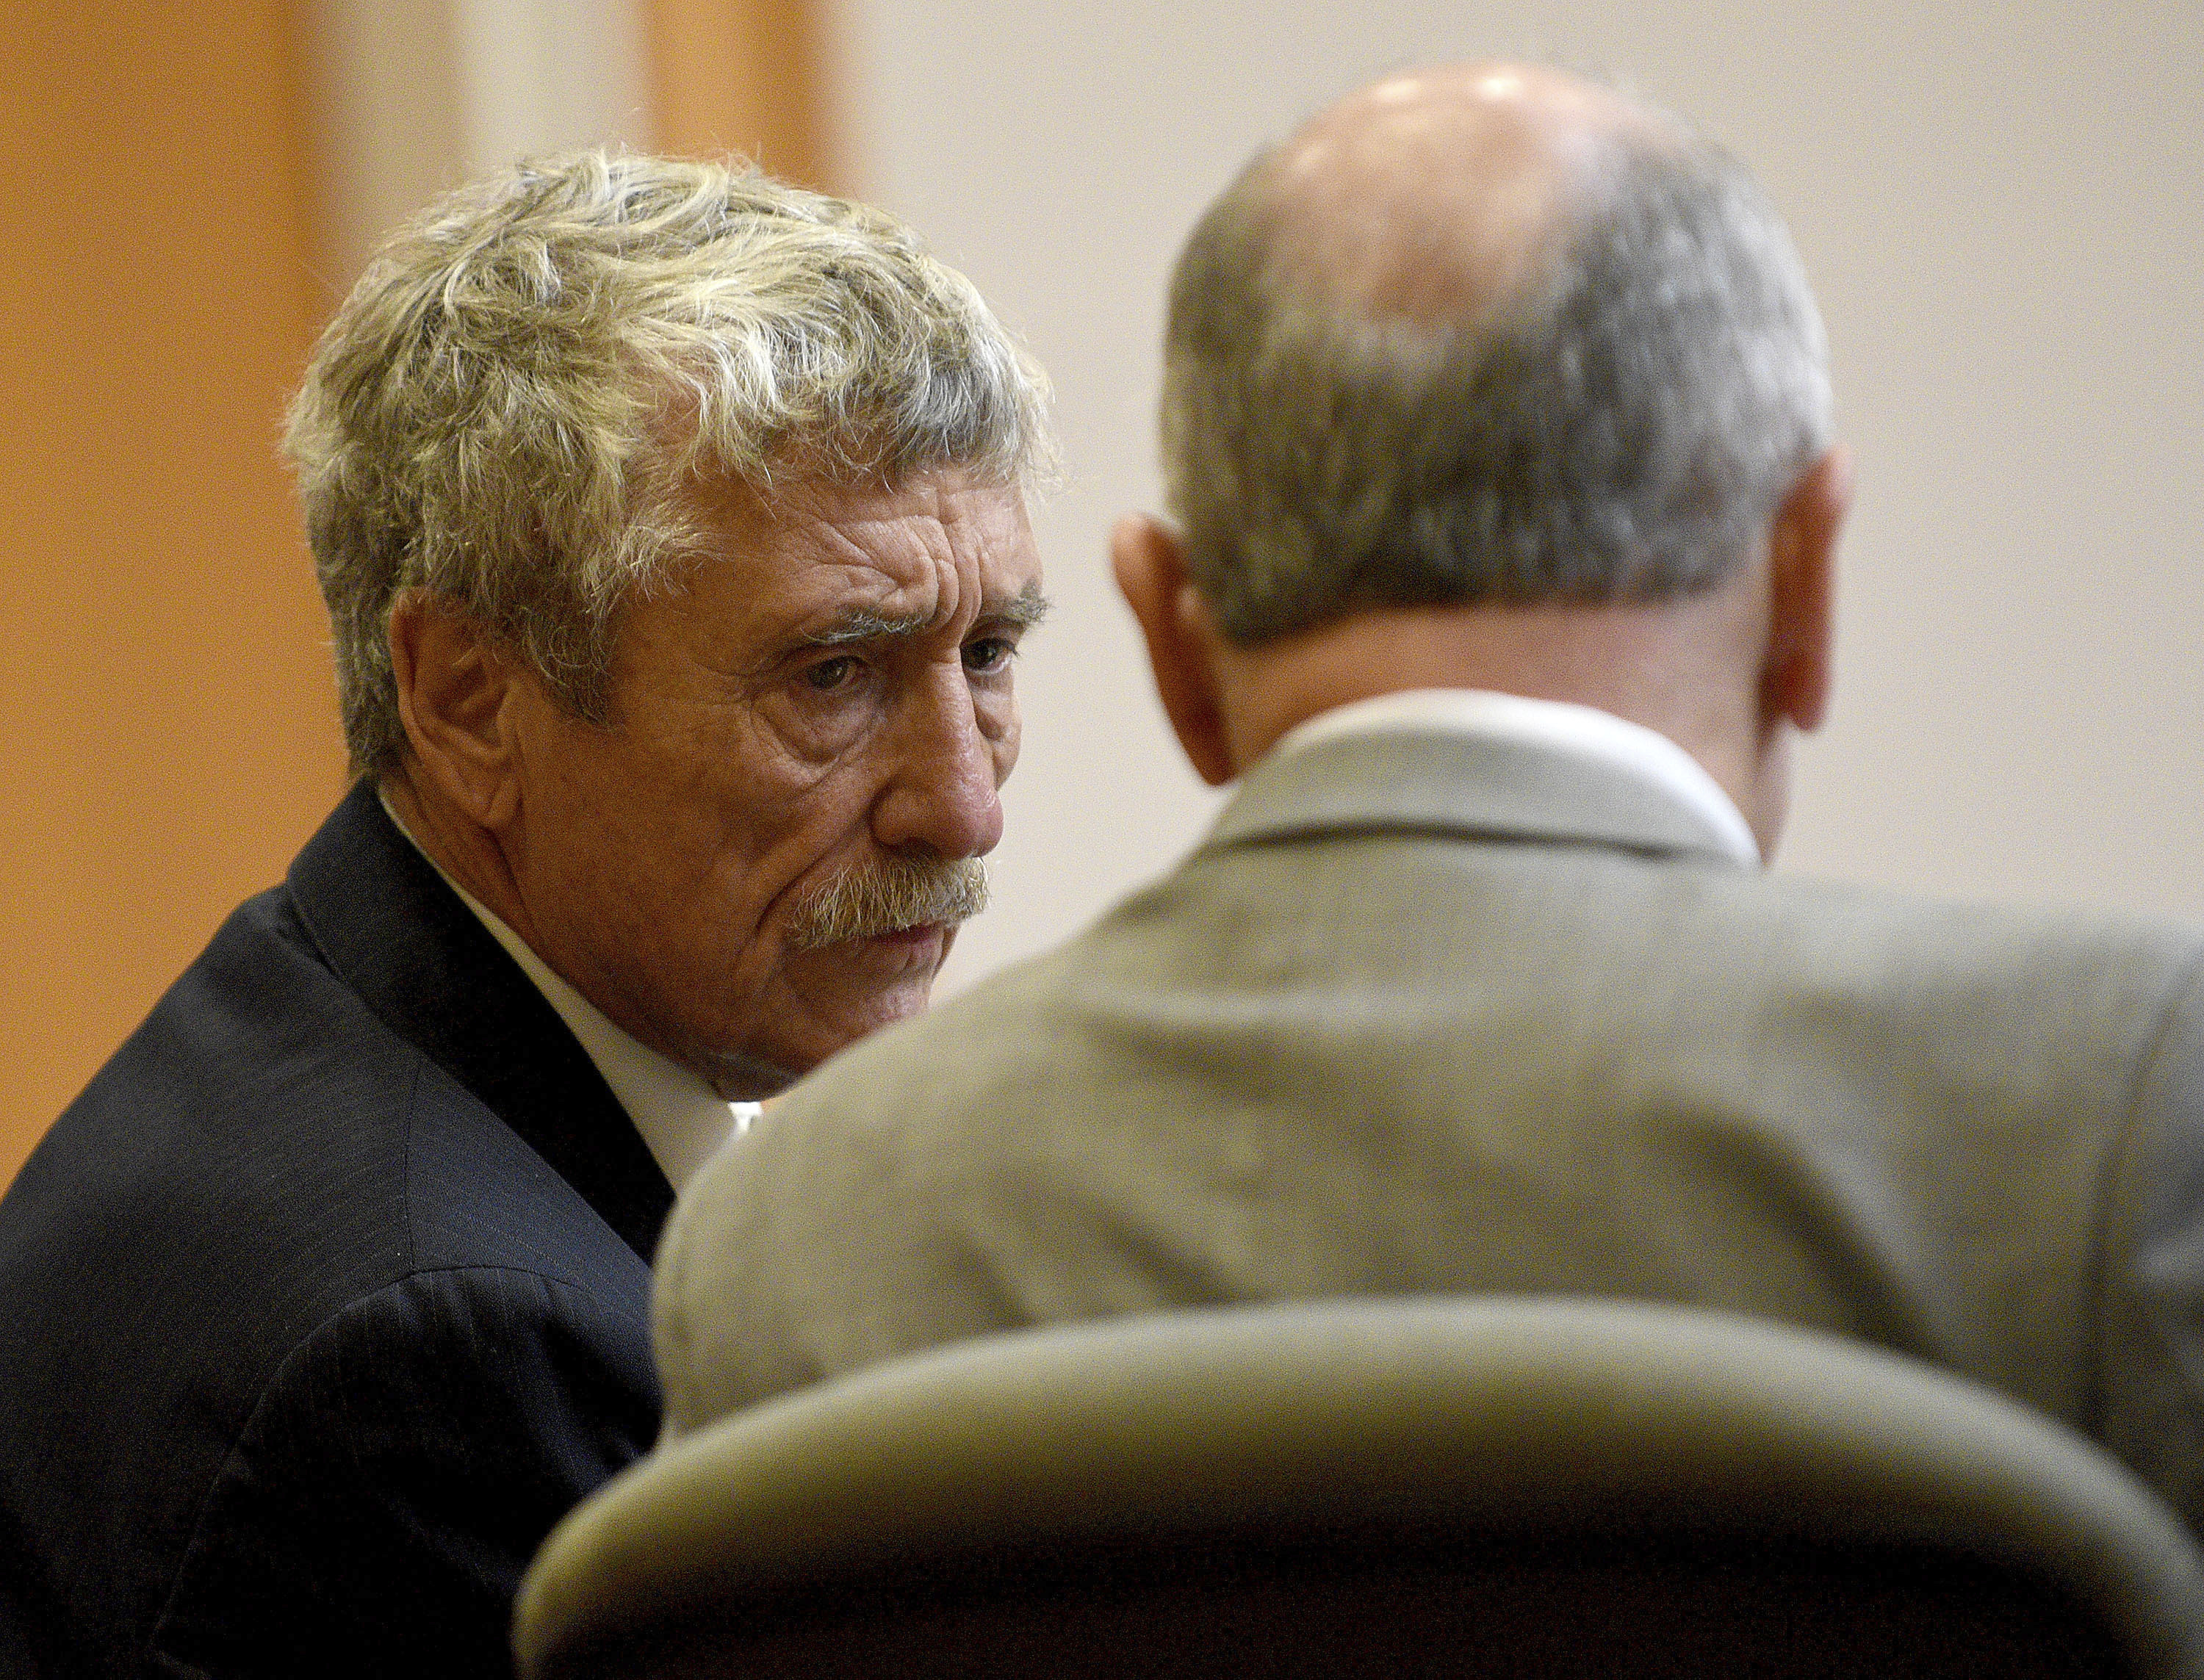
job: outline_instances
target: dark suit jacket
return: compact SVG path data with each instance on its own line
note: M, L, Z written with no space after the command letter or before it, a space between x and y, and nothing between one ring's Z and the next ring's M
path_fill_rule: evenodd
M1257 766L1194 855L1067 946L834 1057L688 1185L658 1255L655 1286L668 1436L796 1385L936 1342L1026 1324L1170 1307L1358 1294L1565 1293L1677 1302L1786 1320L1883 1344L2000 1388L2095 1436L2204 1526L2204 934L2089 914L2028 914L1924 903L1764 873L1729 861L1692 809L1623 773L1524 744L1407 732L1336 739Z
M283 885L245 903L42 1142L0 1208L0 1669L55 1675L503 1675L510 1597L533 1550L567 1507L650 1444L659 1409L647 1348L648 1258L672 1195L637 1133L556 1014L360 785L302 851Z

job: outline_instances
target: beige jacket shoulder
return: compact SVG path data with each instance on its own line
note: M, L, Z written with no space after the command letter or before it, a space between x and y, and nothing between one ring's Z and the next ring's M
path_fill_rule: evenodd
M1407 735L1337 741L1257 770L1188 861L1066 947L840 1056L786 1097L682 1198L660 1256L655 1325L671 1434L778 1392L895 1353L1010 1326L1162 1307L1353 1293L1564 1292L1703 1304L1846 1333L1938 1362L2020 1396L2102 1440L2197 1520L2204 1503L2204 938L2191 932L2080 914L2029 915L1909 902L1763 874L1725 861L1692 814L1624 776L1526 747Z

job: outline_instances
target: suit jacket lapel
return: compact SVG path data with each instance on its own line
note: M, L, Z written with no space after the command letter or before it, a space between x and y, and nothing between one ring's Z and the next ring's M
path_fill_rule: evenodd
M1719 838L1698 814L1655 785L1625 771L1532 743L1437 730L1379 731L1326 741L1256 766L1220 815L1208 838L1209 845L1229 845L1323 834L1412 831L1460 834L1463 837L1602 845L1657 855L1687 854L1732 863Z
M287 882L299 914L333 969L393 1031L420 1049L527 1142L647 1263L672 1202L672 1191L629 1117L549 1003L389 819L370 782L359 782L293 862Z

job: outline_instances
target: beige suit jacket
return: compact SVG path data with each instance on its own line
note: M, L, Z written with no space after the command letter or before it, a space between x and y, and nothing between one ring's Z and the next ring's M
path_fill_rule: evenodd
M2021 1397L2101 1440L2198 1522L2204 1492L2204 936L2083 914L2031 914L1935 905L1768 875L1724 859L1698 817L1626 775L1534 748L1435 733L1339 739L1256 767L1199 851L1069 944L833 1060L716 1160L681 1199L660 1255L655 1313L670 1435L779 1391L909 1349L1013 1326L1174 1306L1365 1293L1555 1292L1703 1304L1836 1331L1933 1360Z

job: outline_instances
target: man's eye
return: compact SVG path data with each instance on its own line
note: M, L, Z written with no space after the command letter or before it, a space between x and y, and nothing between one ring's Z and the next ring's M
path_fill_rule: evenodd
M836 656L815 663L805 668L802 674L804 683L813 690L824 693L836 691L849 685L856 675L860 663L855 657Z
M986 637L966 645L963 650L963 661L967 670L980 674L989 674L999 671L1010 663L1016 654L1016 644L1007 637Z

